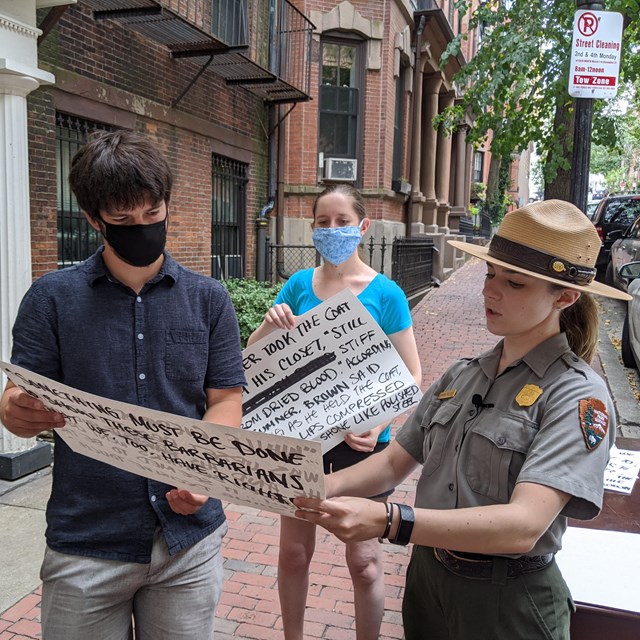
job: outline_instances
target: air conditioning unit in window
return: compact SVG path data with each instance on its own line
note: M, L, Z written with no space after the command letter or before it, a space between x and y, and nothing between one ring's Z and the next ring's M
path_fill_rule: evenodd
M326 158L324 162L324 179L333 181L354 182L357 177L357 159L331 158Z

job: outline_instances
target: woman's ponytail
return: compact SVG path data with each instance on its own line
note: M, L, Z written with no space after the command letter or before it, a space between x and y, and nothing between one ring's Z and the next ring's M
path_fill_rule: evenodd
M574 353L588 363L590 363L597 347L599 318L598 309L594 300L591 295L583 293L573 305L561 311L560 318L560 330L566 333L569 345Z

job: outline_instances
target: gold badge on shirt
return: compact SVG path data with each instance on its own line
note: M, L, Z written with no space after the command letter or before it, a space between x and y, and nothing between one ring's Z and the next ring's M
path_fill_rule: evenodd
M536 401L543 393L543 389L536 385L530 384L526 384L517 395L515 399L516 402L519 406L526 407L533 405Z
M457 391L454 389L448 389L450 390L445 390L439 393L438 395L438 399L441 400L451 399L452 398L456 395Z

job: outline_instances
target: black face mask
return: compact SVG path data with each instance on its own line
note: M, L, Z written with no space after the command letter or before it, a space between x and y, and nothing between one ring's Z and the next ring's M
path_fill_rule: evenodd
M127 263L136 267L145 267L155 262L163 252L166 244L166 219L159 222L146 225L115 225L102 221L104 226L103 236L118 256Z

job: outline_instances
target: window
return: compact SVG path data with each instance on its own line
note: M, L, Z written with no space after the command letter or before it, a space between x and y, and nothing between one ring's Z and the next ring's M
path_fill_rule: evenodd
M474 155L474 161L473 182L483 182L484 174L484 157L485 153L481 151L476 151Z
M211 3L212 7L211 32L217 37L227 44L233 46L240 46L248 44L247 32L248 32L248 21L247 0L220 0Z
M394 134L392 180L399 180L403 173L404 141L404 120L405 102L404 79L405 68L401 67L399 75L396 80L395 110L394 119Z
M640 199L626 198L622 198L618 200L612 200L605 211L603 222L610 223L615 223L625 228L631 224L640 213Z
M487 29L486 23L484 20L480 20L480 21L477 28L477 38L478 46L483 40L485 35L486 27Z
M101 244L101 235L90 226L69 187L68 178L71 160L77 151L85 142L88 134L96 130L113 130L108 126L61 113L56 113L56 123L57 221L58 256L58 269L78 263L92 255Z
M319 94L319 141L318 150L326 157L356 158L359 138L359 102L360 98L359 43L331 42L326 40L322 45L321 68L321 84Z
M246 208L246 175L247 165L218 155L213 155L212 196L212 209L211 276L217 279L242 278L244 274Z

